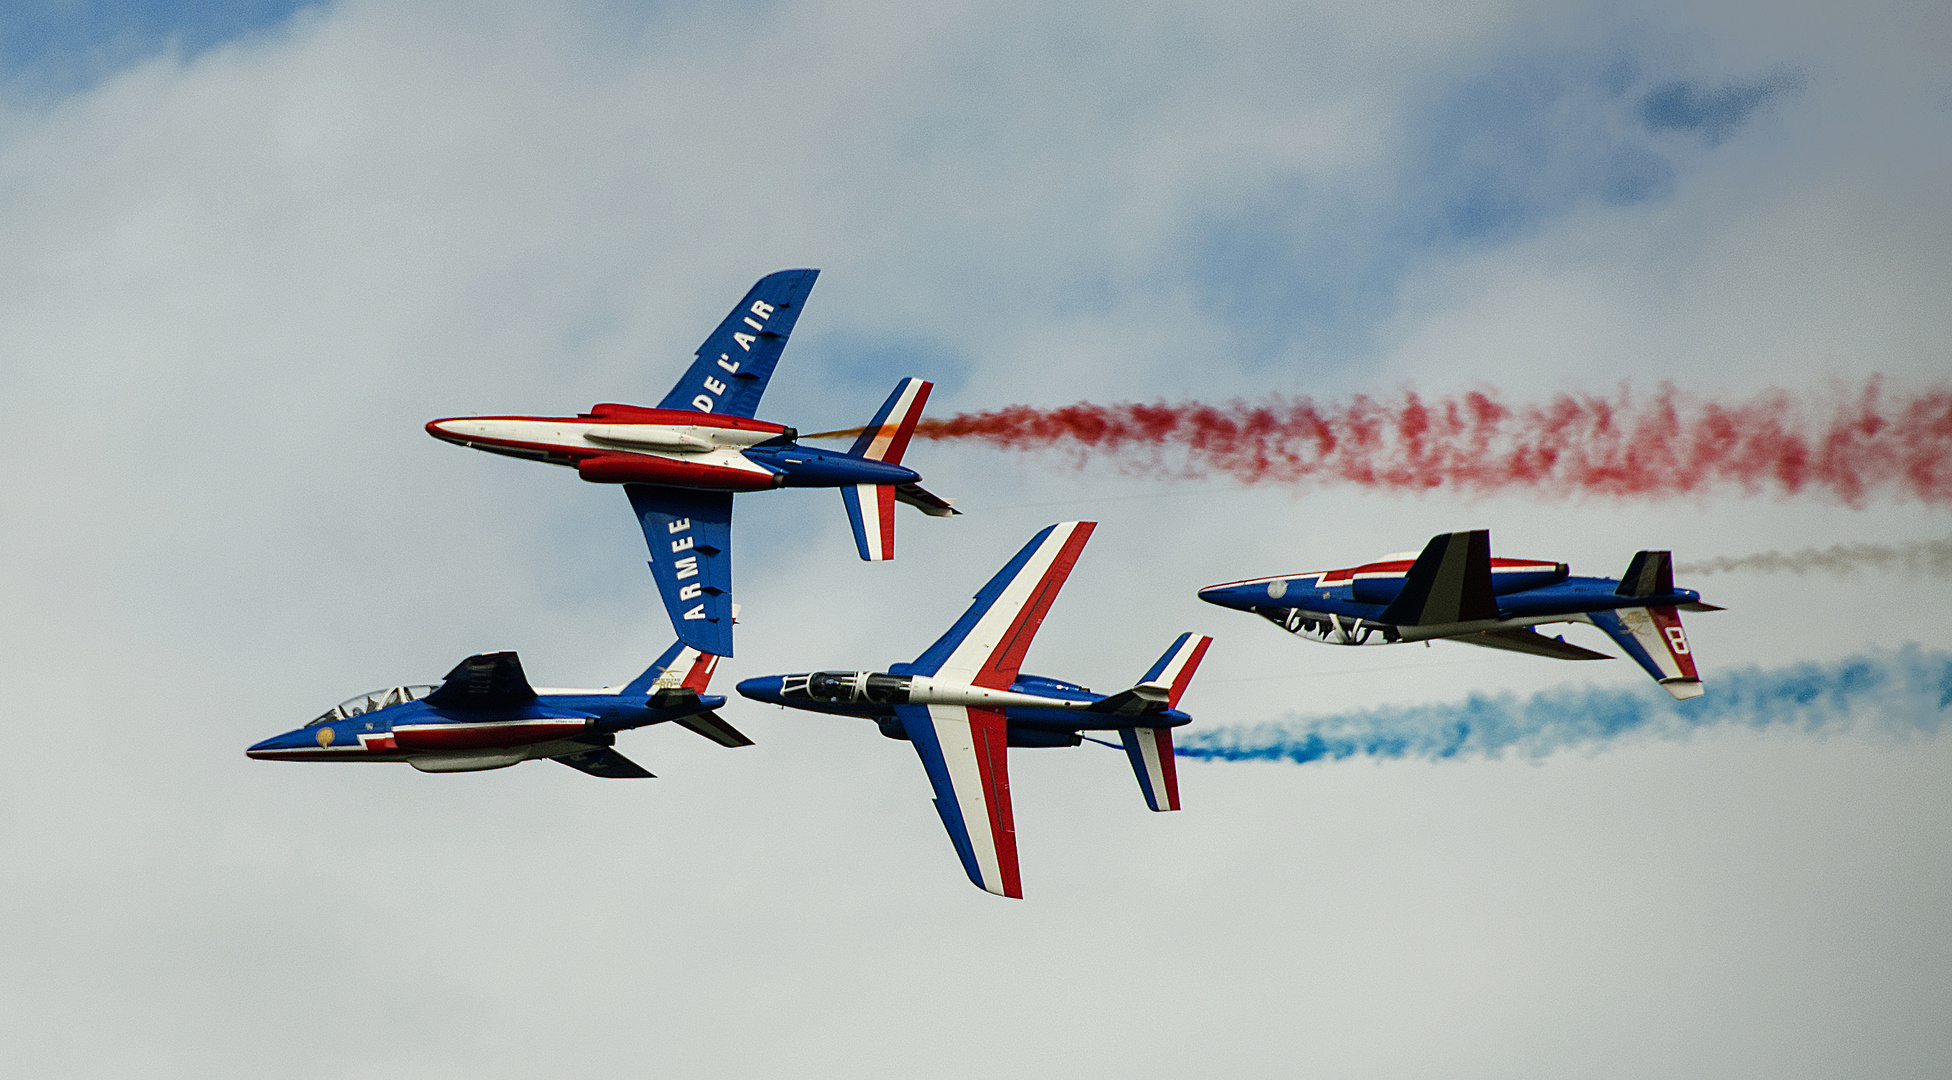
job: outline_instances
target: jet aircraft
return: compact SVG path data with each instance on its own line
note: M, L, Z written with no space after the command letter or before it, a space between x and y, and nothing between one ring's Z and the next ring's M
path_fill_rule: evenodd
M425 426L433 437L478 450L573 468L584 481L622 484L649 545L652 573L680 640L703 653L732 656L730 541L733 493L784 487L839 487L862 559L876 561L894 558L894 503L905 502L932 516L953 516L951 504L919 487L920 474L900 464L933 384L917 378L904 379L846 453L799 445L795 429L752 418L819 270L798 268L762 277L699 349L691 367L655 409L607 402L574 417L486 416L435 419Z
M1607 655L1540 634L1529 627L1562 622L1587 622L1601 629L1677 700L1704 693L1678 612L1724 610L1701 602L1697 591L1674 588L1669 551L1641 551L1634 556L1622 580L1571 576L1565 563L1490 557L1488 529L1436 535L1419 555L1401 554L1352 568L1246 580L1205 587L1198 596L1211 603L1257 614L1306 639L1340 645L1371 645L1440 639L1567 660L1608 659Z
M704 694L719 658L676 642L644 672L625 686L586 690L531 688L515 651L471 656L455 667L440 684L399 686L350 698L299 729L260 742L246 750L248 757L264 760L311 761L406 762L422 772L460 772L504 768L527 760L547 758L603 778L646 778L654 775L613 749L616 732L671 721L731 748L753 743L714 712L726 698Z
M736 686L745 697L803 710L873 719L886 737L912 742L933 787L937 810L971 881L988 892L1021 899L1022 895L1007 765L1007 748L1075 746L1086 740L1124 747L1149 809L1166 812L1180 808L1170 729L1191 722L1177 706L1212 639L1183 633L1133 688L1105 697L1076 684L1019 672L1024 655L1096 524L1067 521L1042 530L976 594L975 602L953 627L913 662L894 665L884 672L834 671L750 678ZM1119 745L1082 734L1115 731Z

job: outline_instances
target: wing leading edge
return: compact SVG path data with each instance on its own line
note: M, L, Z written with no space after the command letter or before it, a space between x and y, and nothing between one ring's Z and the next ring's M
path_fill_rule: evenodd
M819 271L815 268L780 271L760 279L699 348L695 361L657 407L667 409L687 409L745 417L753 416Z

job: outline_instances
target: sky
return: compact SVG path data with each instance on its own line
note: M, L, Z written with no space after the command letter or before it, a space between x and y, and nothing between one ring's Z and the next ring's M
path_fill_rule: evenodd
M1943 1077L1952 1061L1952 739L1851 703L1852 723L1658 725L1531 752L1181 761L1182 813L1148 814L1121 754L1090 746L1012 755L1026 901L992 898L963 879L911 751L861 723L733 701L724 714L758 743L733 752L666 725L619 740L658 780L608 783L545 762L471 775L247 761L243 748L372 687L436 680L467 654L515 648L538 685L623 683L671 640L623 494L529 463L466 453L420 431L436 415L575 412L601 400L654 404L752 280L786 266L823 269L759 415L811 432L862 423L902 376L934 379L931 416L1016 405L1497 390L1511 400L1669 384L1698 397L1943 385L1952 320L1952 16L1941 5L1449 3L1179 5L446 3L11 4L0 24L0 602L7 752L0 761L0 1058L26 1076L1054 1076ZM1101 521L1026 669L1115 691L1185 630L1217 638L1184 703L1200 731L1430 713L1460 702L1601 702L1653 688L1629 661L1574 665L1447 646L1332 650L1195 599L1201 584L1351 564L1461 528L1491 528L1493 550L1613 576L1639 548L1671 548L1682 563L1851 544L1926 545L1951 533L1944 505L1716 492L1666 502L1161 481L1105 462L918 441L907 459L964 517L901 515L896 562L861 564L831 492L743 496L734 536L742 625L717 687L760 673L881 667L919 654L1032 532L1058 519ZM1688 582L1727 612L1686 616L1709 695L1794 666L1941 657L1952 637L1952 579L1918 565L1835 574L1732 569Z

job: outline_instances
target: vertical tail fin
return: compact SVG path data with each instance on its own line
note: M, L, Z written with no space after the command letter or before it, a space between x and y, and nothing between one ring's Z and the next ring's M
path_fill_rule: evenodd
M1212 641L1210 636L1187 633L1180 635L1142 679L1140 685L1162 687L1166 692L1166 708L1174 708L1188 686Z
M653 695L663 691L689 691L696 695L704 695L720 657L710 653L704 653L681 641L676 642L623 690L624 695Z
M1120 736L1149 809L1158 812L1180 810L1180 804L1171 727L1133 727L1119 728ZM1133 689L1099 704L1124 702L1149 713L1175 708L1213 640L1206 635L1182 634ZM1113 710L1129 716L1124 708Z
M865 427L850 450L850 454L895 465L901 462L930 393L933 383L913 377L903 379ZM894 528L893 505L904 493L894 485L858 485L841 489L860 557L866 561L885 561L894 559ZM939 516L953 513L946 504L913 485L906 485L940 506L917 502L927 513Z
M900 464L932 388L931 382L911 377L902 380L874 417L865 427L850 450L851 454L893 464Z

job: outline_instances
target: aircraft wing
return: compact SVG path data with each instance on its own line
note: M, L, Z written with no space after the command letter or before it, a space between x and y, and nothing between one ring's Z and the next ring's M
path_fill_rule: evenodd
M648 543L651 570L680 642L704 654L732 656L733 621L730 560L732 493L633 484L623 485Z
M975 601L953 627L907 668L910 674L934 676L993 689L1006 689L1016 680L1025 653L1095 527L1096 522L1064 522L1043 529L976 594Z
M676 719L676 723L723 746L734 748L754 745L753 741L727 722L714 711L709 710Z
M422 699L431 706L443 709L491 710L531 704L537 696L523 673L517 652L507 651L470 656L448 673L441 685Z
M1560 638L1549 638L1529 629L1511 628L1456 636L1444 639L1461 643L1567 660L1595 660L1612 659L1607 655L1566 642Z
M988 892L1018 899L1022 896L1008 779L1006 722L1002 711L961 706L901 705L895 709L924 766L935 793L934 803L971 881Z
M819 272L816 268L779 271L759 280L699 349L693 364L657 407L667 409L687 409L746 417L753 416L803 305Z

